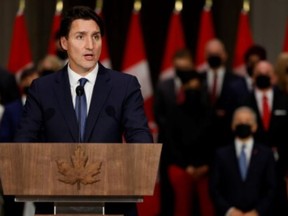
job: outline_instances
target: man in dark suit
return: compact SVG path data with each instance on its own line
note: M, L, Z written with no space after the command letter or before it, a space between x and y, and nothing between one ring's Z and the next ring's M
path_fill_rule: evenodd
M174 113L178 113L179 105L183 99L184 92L182 91L183 83L187 81L192 73L193 76L194 63L190 51L186 49L181 49L176 51L173 57L173 64L175 72L175 76L164 80L160 80L157 86L155 94L154 105L154 115L159 129L158 142L163 143L160 164L160 179L161 201L161 211L160 215L167 216L173 216L173 202L174 204L173 191L168 176L168 166L171 165L172 159L172 149L174 138L173 139L174 129L174 124L176 121L177 115Z
M152 143L152 137L149 131L143 105L143 98L141 94L140 85L135 77L105 68L98 62L101 51L101 45L103 33L103 23L100 17L90 8L81 6L77 6L67 11L61 22L60 29L60 39L61 47L67 51L69 60L67 65L61 70L53 74L42 77L34 81L31 86L24 109L24 114L16 135L15 141L20 142L39 142L39 140L46 142L76 142L117 143L122 142L123 137L127 143ZM123 204L118 212L114 207L105 209L108 214L115 213L129 215L135 215L136 205L130 205L125 209Z
M234 112L232 123L232 129L235 135L235 139L233 144L221 148L216 151L214 162L211 175L210 188L212 198L214 202L218 216L272 216L276 216L272 210L276 188L275 160L271 149L261 144L257 144L253 138L253 134L257 131L257 123L255 111L248 107L240 107Z
M250 95L244 99L243 105L247 105L257 112L258 128L255 134L255 139L260 142L269 147L273 150L275 158L277 161L277 174L278 178L277 203L278 207L275 210L279 210L279 214L283 213L288 214L287 194L285 188L285 178L288 173L288 146L287 144L288 140L287 136L288 118L288 97L279 89L275 86L276 82L276 76L272 64L267 61L260 61L255 67L252 75L254 88Z
M19 98L20 98L19 90L16 81L15 76L11 74L7 71L2 68L0 68L0 121L2 116L4 109L3 111L3 106Z
M224 45L220 40L216 39L211 39L206 45L205 52L206 58L208 65L207 71L204 71L203 74L204 82L206 86L207 92L210 97L210 103L214 113L212 118L212 122L211 141L217 140L215 148L222 146L227 144L232 137L230 133L229 135L230 127L231 117L234 110L239 104L239 99L245 95L249 93L244 78L236 75L232 72L226 68L227 54Z

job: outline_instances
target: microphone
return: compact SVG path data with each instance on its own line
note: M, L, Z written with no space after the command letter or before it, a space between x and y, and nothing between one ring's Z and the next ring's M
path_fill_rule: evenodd
M78 118L78 122L79 128L78 135L79 139L78 141L80 144L82 140L81 137L81 124L83 120L82 121L81 114L81 105L80 100L81 102L81 97L84 93L84 87L80 85L78 87L77 85L75 92L76 90L76 94L78 98L78 102L79 101L77 109L78 109L78 113L77 114ZM77 106L77 103L76 105Z
M76 91L77 96L82 96L84 93L84 87L80 85L78 86L77 86L75 91Z

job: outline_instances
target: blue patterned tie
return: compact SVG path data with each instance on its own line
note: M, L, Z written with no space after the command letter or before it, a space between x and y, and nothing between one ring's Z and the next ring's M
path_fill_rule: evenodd
M242 144L242 146L239 158L239 163L240 171L242 179L243 180L247 179L246 178L247 170L247 160L245 151L246 145L244 144Z
M76 100L75 107L76 114L79 125L80 133L80 139L81 143L84 139L84 136L85 126L87 114L87 105L85 92L84 87L86 83L88 80L85 78L81 78L80 80L79 78L80 86L83 87L83 91L84 92L82 92L76 96ZM77 90L76 91L77 93Z

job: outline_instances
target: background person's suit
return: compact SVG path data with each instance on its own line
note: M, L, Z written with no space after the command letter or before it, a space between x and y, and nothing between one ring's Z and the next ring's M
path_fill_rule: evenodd
M218 143L215 143L215 149L221 146L227 145L231 140L232 136L230 126L232 115L235 109L239 105L241 98L248 94L248 90L244 78L241 77L232 73L232 71L225 69L221 91L218 96L214 104L211 103L212 111L213 109L211 128L212 128L211 135L211 140L212 144L216 139ZM204 71L202 76L208 93L209 95L208 77L207 79L208 73Z
M242 180L240 172L234 144L221 148L217 150L212 171L210 185L211 195L215 205L217 215L221 216L225 215L229 208L235 207L245 212L254 209L256 209L261 216L271 215L276 216L270 212L272 206L276 188L276 184L275 161L271 149L261 145L254 144L246 179Z

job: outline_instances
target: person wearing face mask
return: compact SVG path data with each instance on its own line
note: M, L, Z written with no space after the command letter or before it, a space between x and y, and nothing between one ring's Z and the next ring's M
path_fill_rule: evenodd
M208 180L211 158L211 144L208 140L207 131L209 131L211 115L211 110L209 105L209 101L207 93L203 87L202 77L198 73L198 76L191 76L190 79L183 83L182 89L183 87L184 98L178 105L178 111L174 113L175 119L171 134L172 138L171 147L171 163L168 168L168 176L173 189L174 198L173 215L176 216L189 216L201 214L203 216L214 216L214 210L208 191Z
M244 55L244 59L246 70L244 76L244 77L246 81L247 87L249 90L250 92L253 88L252 83L252 78L253 70L255 66L259 61L268 59L267 58L266 49L260 45L255 44L251 46L250 46Z
M155 120L158 126L158 142L163 143L160 161L160 215L171 216L173 215L173 192L172 187L169 180L167 171L168 167L171 163L171 147L172 139L171 135L173 131L172 127L175 120L175 114L177 111L177 104L181 101L183 101L184 95L182 88L182 83L189 79L189 71L192 71L194 68L194 64L191 53L188 49L180 49L175 52L172 60L174 67L175 76L164 80L159 80L158 84L155 91L154 100L154 112Z
M225 66L227 59L227 54L223 43L218 39L211 39L206 45L205 52L206 58L208 65L208 69L202 73L207 92L210 98L210 105L212 108L214 113L212 121L213 126L211 133L211 142L214 142L215 144L215 148L228 144L229 140L233 137L231 133L230 128L231 117L234 110L239 104L242 97L248 94L248 90L244 78L239 76L235 74L231 71ZM216 144L215 140L217 140Z
M288 96L276 86L277 80L273 66L269 61L261 61L256 64L253 73L253 90L248 97L244 99L243 105L247 105L256 111L258 122L258 128L255 134L255 139L272 149L274 153L274 156L277 161L277 179L278 183L277 196L277 202L276 211L281 215L288 214L288 205L287 194L285 188L285 178L288 173L288 146L287 144L288 140L287 136L288 118Z
M273 208L276 188L276 174L275 161L271 149L258 142L254 139L254 135L257 129L257 121L256 113L249 107L243 106L236 109L234 113L231 126L234 136L234 142L230 145L221 148L216 151L211 174L210 185L210 190L213 202L218 216L279 216L273 212Z

